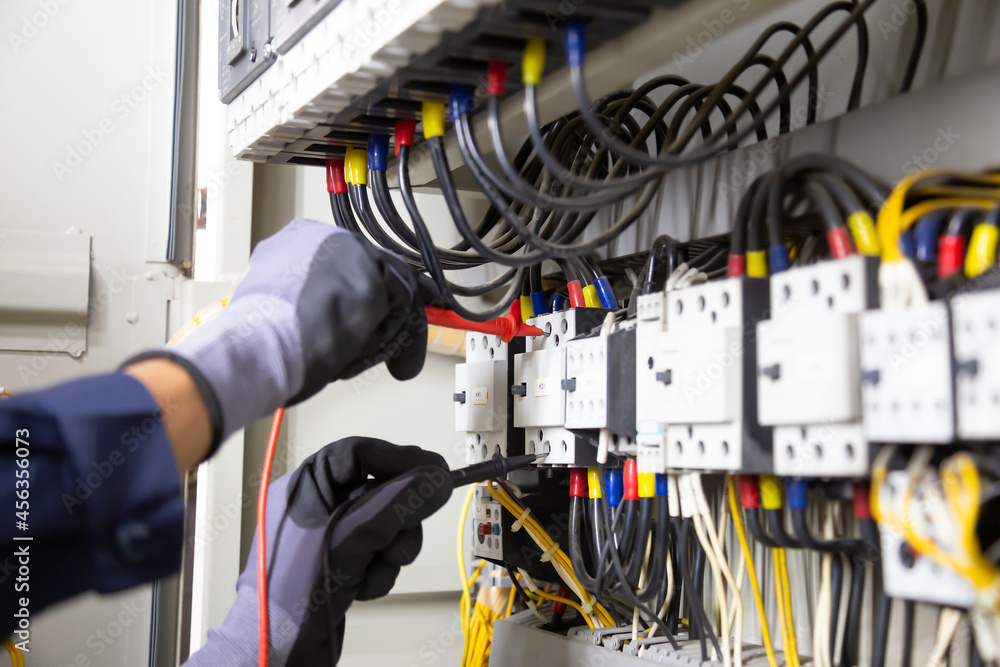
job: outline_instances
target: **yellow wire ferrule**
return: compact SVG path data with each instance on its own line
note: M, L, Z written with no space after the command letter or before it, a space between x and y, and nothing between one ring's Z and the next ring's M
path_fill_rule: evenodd
M522 322L528 322L526 321L534 316L534 314L530 297L531 296L523 295L520 298L520 309Z
M445 125L445 103L437 101L424 101L422 105L422 120L424 137L427 139L443 136Z
M601 306L596 286L592 285L586 285L582 290L586 307L600 308Z
M965 260L965 273L967 277L975 277L986 271L995 262L998 240L1000 236L1000 229L990 223L981 223L975 227L969 242Z
M767 259L765 250L759 251L749 251L746 256L747 268L747 276L757 278L764 278L768 277L768 270Z
M523 53L522 64L522 82L526 85L539 85L545 67L546 47L545 40L536 38L529 40Z
M345 181L349 184L353 184L353 180L350 167L351 158L353 153L355 149L347 146L345 153L344 160L345 170L344 168Z
M351 176L351 182L357 185L367 185L367 174L368 168L366 151L356 149L351 151L347 159L345 159L345 173L350 170Z
M650 498L655 497L655 473L644 472L646 473L638 473L638 495L642 498Z
M765 510L770 510L781 509L783 504L782 497L782 488L780 480L776 477L771 475L762 475L760 478L761 503Z
M600 474L598 468L587 468L588 486L589 499L598 499L602 498Z
M881 250L876 232L874 218L866 211L862 210L852 213L847 219L847 224L852 236L854 242L860 253L864 255L877 256L881 254Z

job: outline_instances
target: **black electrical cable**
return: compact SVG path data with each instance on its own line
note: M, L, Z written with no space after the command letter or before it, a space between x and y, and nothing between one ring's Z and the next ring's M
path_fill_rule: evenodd
M612 546L608 551L615 571L622 585L621 592L626 600L643 615L652 619L666 638L674 650L680 651L680 647L667 625L659 616L652 612L637 598L632 590L627 584L625 573L616 549ZM598 471L599 484L601 490L599 503L602 510L598 512L599 521L607 522L609 528L611 523L611 513L605 486L605 468L604 464L598 464ZM611 532L609 531L609 541Z
M840 667L854 667L858 664L857 660L859 648L861 614L864 594L865 569L861 563L854 563L852 567L851 584L849 592L847 612L845 617L843 641L841 655Z
M765 533L760 522L758 513L756 508L744 508L744 519L749 531L756 541L769 548L779 548L779 545Z
M873 636L871 664L872 667L885 667L890 618L891 600L880 587L875 613L875 624Z
M836 653L836 649L843 583L843 569L844 565L841 554L837 554L832 557L831 566L831 606L830 629L830 648L829 659L831 665L837 664Z
M580 526L583 512L583 499L579 497L572 497L570 503L569 526L569 554L572 567L577 578L585 589L597 593L596 581L585 565L581 548L581 541L584 536ZM596 566L600 568L601 564L594 558Z
M470 151L470 147L474 141L468 122L468 116L463 114L458 125L459 145L470 171L494 206L501 210L504 217L525 239L529 246L542 250L541 256L553 259L591 253L613 240L626 229L635 223L652 201L656 193L660 181L654 180L645 185L631 209L614 222L603 232L591 240L581 243L556 245L541 239L528 229L507 207L497 192L478 169L475 163L475 158ZM576 225L576 233L580 234L596 213L592 212ZM510 257L492 260L510 265ZM432 156L436 153L432 142ZM446 174L446 180L450 181L450 175Z
M516 575L511 570L509 566L505 566L505 570L511 582L517 593L526 607L529 607L530 598L518 580Z
M691 518L682 518L680 522L680 527L678 535L681 574L684 581L684 585L688 590L691 609L691 617L697 617L699 638L702 642L702 661L707 662L709 658L704 640L707 638L712 644L719 657L723 655L718 641L703 605L702 599L698 593L698 588L692 578L690 570L687 566L685 555L687 540L692 520Z
M655 598L661 587L661 582L665 579L667 554L669 547L669 533L667 517L669 513L667 495L656 496L657 504L657 514L655 543L651 549L651 557L653 565L643 588L636 591L636 597L644 602ZM660 607L656 606L653 612L658 612ZM642 553L645 554L645 545L643 545Z
M926 40L928 24L928 15L925 0L914 0L916 8L917 20L917 27L913 47L910 54L901 87L900 92L905 93L911 89Z
M833 48L852 25L857 23L859 28L859 40L867 40L867 31L861 20L864 13L874 4L875 0L863 0L856 3L843 2L828 5L809 21L775 61L775 66L750 90L750 96L756 99L778 67L783 66L816 25L834 11L851 7L848 18L836 27L831 34L816 51L805 67L794 75L776 100L769 102L762 112L764 118L769 117L809 73L811 67L822 60ZM696 123L692 123L673 145L668 146L654 159L619 143L610 142L613 152L643 166L677 167L695 162L735 146L744 138L756 130L753 124L739 131L735 141L731 139L720 146L715 146L715 141L730 129L746 111L749 103L745 100L726 122L725 126L716 130L711 141L701 150L685 155L680 153L690 140ZM570 70L571 81L577 97L581 115L594 132L600 135L603 129L596 116L589 112L589 100L581 67L577 65L571 65ZM714 96L724 94L733 77L727 75L707 101L703 109L705 113L714 108ZM760 38L741 61L730 72L736 71L760 49L763 43Z
M506 293L497 305L484 312L474 312L461 305L448 290L447 283L438 261L433 242L416 205L409 180L408 157L409 146L401 146L398 158L400 191L413 223L418 238L422 246L422 254L427 265L427 269L437 285L448 307L464 318L474 321L484 321L501 316L507 312L519 293L523 276L520 269L515 275Z
M329 199L333 216L336 226L352 231L343 216L343 214L339 207L338 201L335 192L329 192Z
M785 529L782 509L766 509L765 512L767 520L767 524L772 541L782 548L791 548L796 549L802 546L799 542L790 536Z
M904 613L901 667L913 667L913 651L914 637L915 615L915 602L912 600L904 600Z
M635 533L634 546L632 550L632 557L626 571L626 577L627 585L631 587L635 586L642 568L645 557L647 544L652 527L653 513L653 499L644 497L639 499L639 519L638 528Z

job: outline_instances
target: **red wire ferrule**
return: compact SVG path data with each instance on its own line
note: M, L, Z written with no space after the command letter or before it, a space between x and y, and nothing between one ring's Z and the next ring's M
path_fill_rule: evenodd
M856 519L861 520L867 520L872 518L870 503L870 495L869 488L866 482L862 481L854 482L853 489L853 509Z
M625 462L623 471L624 483L624 500L637 500L639 499L637 462L630 459Z
M504 91L507 72L507 63L500 61L494 61L489 64L487 76L488 85L487 86L488 94L492 96L501 96Z
M556 596L565 599L570 599L571 591L564 585L560 585L557 589ZM553 602L552 609L554 614L563 614L566 610L566 604L562 602Z
M398 119L395 125L395 142L394 140L395 153L398 157L400 146L412 146L415 134L417 122L415 119Z
M850 234L848 229L844 227L838 227L827 232L827 241L830 249L831 255L834 259L842 259L848 257L854 253L854 248L850 238Z
M743 277L746 273L746 257L742 254L737 255L729 255L728 260L727 277L732 278Z
M344 159L326 159L326 173L327 189L328 193L342 194L347 192L347 186L345 178Z
M937 278L948 278L959 270L962 266L965 253L965 242L963 237L959 235L945 234L939 240L937 268Z
M744 509L757 509L760 505L760 492L756 476L738 476L741 504Z
M586 306L585 298L583 293L583 289L580 281L575 280L568 283L569 298L571 307L575 308L584 307Z
M587 468L572 468L570 471L570 489L569 493L570 497L588 498Z

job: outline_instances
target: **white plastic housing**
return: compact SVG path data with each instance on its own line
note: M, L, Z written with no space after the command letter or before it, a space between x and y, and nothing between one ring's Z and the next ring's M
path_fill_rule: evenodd
M466 460L469 464L485 461L497 453L507 456L507 428L509 416L507 410L507 394L509 390L508 363L508 345L496 337L471 332L466 335L466 363L455 365L455 394L465 394L465 403L455 401L455 429L466 432L465 444Z
M472 510L472 533L473 555L477 558L490 558L498 560L503 560L502 534L493 534L492 526L501 526L502 532L502 516L503 508L486 487L477 487L474 491ZM480 535L480 526L485 523L490 524L491 530L490 535Z
M594 337L568 342L566 346L566 370L564 378L575 380L575 390L567 392L565 422L565 427L573 429L599 429L608 427L608 338Z
M953 323L957 417L958 436L963 439L994 439L1000 437L1000 290L990 290L985 292L964 294L951 299Z
M955 419L950 317L945 303L939 301L904 310L865 312L860 319L861 361L865 433L869 441L938 444L950 443L955 437Z

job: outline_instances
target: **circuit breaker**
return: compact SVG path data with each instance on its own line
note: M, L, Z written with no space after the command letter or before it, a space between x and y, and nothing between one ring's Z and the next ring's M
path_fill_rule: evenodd
M872 311L864 313L860 319L861 371L865 434L869 442L947 444L955 439L955 413L950 314L947 303L936 301L904 310Z
M514 426L524 429L525 453L541 453L547 456L540 462L546 465L585 465L593 462L596 451L593 439L576 434L566 428L567 394L563 381L566 377L566 344L579 334L589 333L603 322L605 310L593 308L576 308L566 311L543 315L529 319L527 323L542 329L545 335L527 338L525 352L514 356L514 380L510 388L514 401Z
M758 416L761 424L774 426L773 437L774 469L777 474L799 476L850 476L863 474L868 470L869 457L862 419L858 325L858 315L877 305L877 258L854 255L844 259L827 261L775 274L770 280L771 302L771 319L758 323Z
M764 279L734 278L667 292L667 310L670 326L660 335L656 356L646 362L656 370L661 400L662 421L666 423L667 462L670 469L737 470L760 473L770 471L770 429L758 426L756 411L756 322L764 318L768 305L768 284Z
M455 430L465 433L466 461L470 464L484 461L499 453L502 457L524 454L522 432L511 424L511 399L509 388L515 351L523 350L523 339L515 339L505 344L499 337L469 332L466 336L466 362L455 366L455 387L453 397L455 408Z
M994 290L956 295L950 302L954 320L955 373L958 435L967 440L1000 438L1000 290Z

